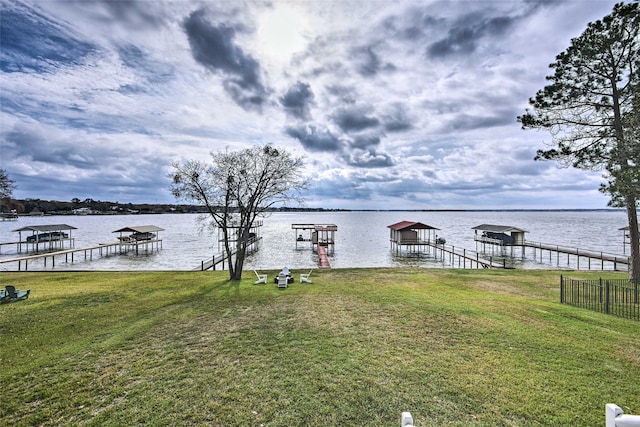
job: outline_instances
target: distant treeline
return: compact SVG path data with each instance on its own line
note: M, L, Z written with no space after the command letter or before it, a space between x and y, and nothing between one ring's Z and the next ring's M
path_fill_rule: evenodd
M69 201L62 201L35 199L19 199L3 200L1 212L9 212L14 211L20 215L36 215L40 214L53 215L104 215L127 214L153 214L176 213L206 213L205 206L182 204L148 204L122 203L89 199L82 200L76 199ZM271 211L278 212L301 211L312 212L339 211L334 209L280 207L268 209Z

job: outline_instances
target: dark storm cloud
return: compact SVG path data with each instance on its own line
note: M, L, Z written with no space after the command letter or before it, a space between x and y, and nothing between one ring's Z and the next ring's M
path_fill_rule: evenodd
M433 58L446 57L454 55L461 55L473 53L477 49L479 40L485 37L493 37L503 35L513 24L516 18L506 16L494 17L483 17L478 14L472 14L464 16L452 25L446 37L431 44L427 47L427 56Z
M281 104L289 115L299 119L310 119L310 107L313 102L314 95L309 84L298 81L296 84L289 88L289 89L280 99Z
M91 54L97 49L94 45L76 38L67 29L40 13L35 9L19 3L11 4L2 4L2 16L0 20L0 38L2 46L0 50L0 69L4 72L20 72L27 71L44 72L61 65L69 65L81 63L85 57Z
M377 127L381 122L375 117L367 115L365 111L362 108L354 107L352 108L341 108L334 112L332 116L333 120L344 132L359 131L365 130L365 129Z
M224 24L215 25L208 20L203 10L199 10L192 13L183 21L183 26L187 35L194 59L212 72L222 74L224 79L223 84L225 89L239 106L247 110L255 109L260 110L267 97L267 90L262 84L260 75L261 71L259 63L234 43L235 29Z
M286 134L298 140L302 144L304 148L310 151L321 152L331 152L340 151L344 144L339 138L328 130L321 130L312 124L308 126L288 127L285 131Z

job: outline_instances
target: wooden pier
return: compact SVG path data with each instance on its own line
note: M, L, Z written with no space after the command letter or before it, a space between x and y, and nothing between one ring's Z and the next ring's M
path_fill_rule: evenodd
M534 254L534 259L538 259L535 251L539 251L539 256L540 262L543 262L543 251L549 251L549 262L553 262L552 257L554 252L556 255L556 263L560 265L560 255L567 255L567 265L570 261L570 256L575 256L578 271L580 268L580 260L586 258L587 265L587 269L591 270L593 261L600 265L601 270L605 270L605 263L611 263L614 270L618 270L618 265L623 266L628 269L630 261L629 257L607 253L576 248L564 247L557 245L547 244L539 242L525 241L523 245L523 257L524 255L524 248L533 248Z
M215 271L218 264L222 264L222 270L226 269L225 268L224 264L228 257L227 256L226 252L223 252L212 256L211 259L206 260L202 260L200 266L194 269L194 271L205 271L211 269ZM252 236L246 241L247 247L247 253L252 253L258 249L257 244L263 238L260 236ZM236 251L234 248L231 255L235 255Z
M102 243L94 246L76 249L61 250L0 260L0 264L4 264L17 263L17 271L28 271L28 266L30 261L35 261L42 260L46 269L48 260L51 264L51 268L55 268L56 259L64 256L64 263L74 262L76 255L82 253L84 256L83 261L92 260L96 250L98 256L107 256L110 254L123 254L134 251L137 255L141 248L145 251L154 250L154 243L157 251L162 245L162 240L152 240L125 242L120 241L108 243Z
M448 247L444 244L440 244L433 242L428 242L427 245L435 249L436 257L439 251L443 262L445 259L445 254L448 256L450 264L455 267L457 262L457 267L462 268L489 268L506 269L511 268L506 265L504 258L502 263L494 262L492 256L489 259L481 258L479 252L468 251L464 248L460 249L453 246Z
M330 265L327 254L327 246L323 245L319 245L318 248L318 267L321 268L331 268Z

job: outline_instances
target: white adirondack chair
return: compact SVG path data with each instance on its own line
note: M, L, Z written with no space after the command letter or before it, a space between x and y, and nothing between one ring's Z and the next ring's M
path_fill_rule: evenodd
M255 284L259 284L263 283L266 284L267 282L267 274L259 274L255 269L254 272L258 279L255 283Z
M288 277L284 272L280 272L278 276L277 275L278 288L287 288L288 286Z
M309 273L301 273L300 276L300 283L304 283L302 282L308 283L312 283L310 276L312 272L312 270L310 270Z

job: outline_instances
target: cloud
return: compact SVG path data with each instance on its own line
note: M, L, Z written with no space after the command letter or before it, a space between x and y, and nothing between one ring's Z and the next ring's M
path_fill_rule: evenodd
M426 51L428 57L433 58L444 58L456 55L467 55L475 52L483 38L488 37L495 37L503 35L506 31L512 27L517 19L509 16L484 17L479 13L471 13L463 16L454 22L448 31L447 36L429 45Z
M396 165L391 156L385 153L377 153L375 149L363 150L356 149L352 151L348 158L348 163L349 165L361 168L384 168Z
M260 111L268 96L268 91L262 83L260 65L257 60L243 51L234 41L236 33L235 29L224 24L216 25L209 21L204 10L200 9L191 13L184 21L183 25L190 45L193 57L196 61L214 73L220 73L223 77L223 85L225 89L238 105L247 110L256 110Z
M545 85L548 65L589 23L610 13L616 0L591 1L588 7L576 0L559 2L526 0L473 2L400 0L396 2L319 2L216 2L188 1L56 2L0 0L2 9L0 24L0 167L8 169L18 185L17 197L110 199L173 202L164 173L172 161L183 158L207 158L209 151L236 150L270 142L308 160L308 175L323 182L308 193L308 205L351 208L398 206L464 207L505 207L561 205L592 185L587 204L606 206L605 196L596 195L600 174L556 169L553 163L532 162L533 154L552 138L546 133L523 132L515 119L526 108L528 98ZM284 6L300 18L300 44L285 56L261 35L260 24L266 14L281 13Z
M342 150L344 146L344 142L338 137L326 129L322 130L313 125L306 125L308 126L289 127L285 129L285 133L300 142L303 146L306 149L313 152L334 152Z
M406 131L413 128L414 119L410 118L406 105L396 102L386 107L386 111L382 115L382 120L385 130L389 132L399 132Z
M96 51L97 47L91 43L82 40L62 25L34 9L19 3L11 5L2 4L2 25L0 25L0 39L1 43L0 56L0 69L4 72L48 72L62 65L80 64L86 57L91 55Z
M383 63L378 54L374 50L372 46L358 48L353 50L353 56L358 63L357 70L359 74L365 77L372 77L376 75L381 71L391 71L395 69L394 65L390 63Z
M360 131L370 128L377 127L380 123L379 119L373 116L367 115L366 109L359 107L349 107L347 108L340 108L335 111L332 116L333 121L345 132Z
M299 119L311 119L310 108L313 102L314 95L309 84L298 81L295 85L291 86L287 91L280 99L281 104L289 115Z

